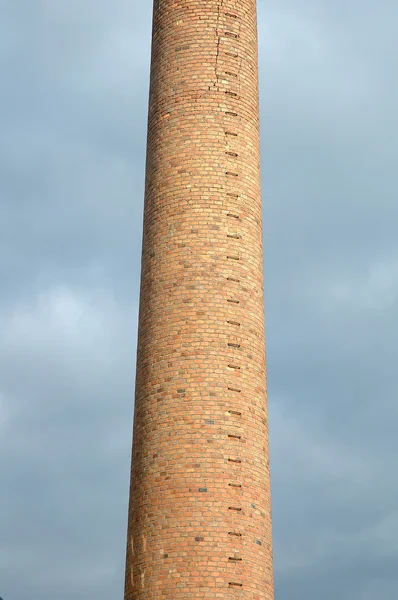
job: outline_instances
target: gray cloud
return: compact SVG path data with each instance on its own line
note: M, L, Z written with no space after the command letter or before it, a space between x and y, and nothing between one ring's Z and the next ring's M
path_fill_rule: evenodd
M0 66L5 84L0 97L0 275L2 283L0 306L0 593L4 600L70 598L99 600L122 595L139 277L151 19L151 3L62 0L4 1L0 23ZM397 410L396 352L398 283L396 176L398 87L396 81L398 7L388 0L353 2L319 0L260 2L259 11L267 340L272 466L276 589L278 599L396 600L397 590L398 484L395 477Z
M328 3L319 1L270 7L261 4L261 22L266 23L261 50L262 63L263 183L265 206L265 253L271 436L277 597L290 599L342 597L363 600L372 597L395 598L398 586L395 567L397 547L392 532L396 531L397 483L393 476L397 426L395 360L395 326L398 300L397 247L394 225L397 221L395 167L397 122L395 111L397 88L393 75L395 44L392 24L397 15L392 3Z

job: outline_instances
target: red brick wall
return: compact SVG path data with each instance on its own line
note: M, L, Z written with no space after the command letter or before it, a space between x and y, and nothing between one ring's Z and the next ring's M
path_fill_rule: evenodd
M272 549L263 302L262 240L259 153L256 0L155 0L154 13L141 290L132 466L128 535L125 600L230 599L271 600L273 596Z

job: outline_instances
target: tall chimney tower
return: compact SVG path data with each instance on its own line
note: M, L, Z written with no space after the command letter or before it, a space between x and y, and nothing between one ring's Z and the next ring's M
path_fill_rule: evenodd
M259 137L258 62L256 0L154 0L141 286L132 462L127 549L125 600L179 600L220 599L273 600L273 587L270 483L266 386Z

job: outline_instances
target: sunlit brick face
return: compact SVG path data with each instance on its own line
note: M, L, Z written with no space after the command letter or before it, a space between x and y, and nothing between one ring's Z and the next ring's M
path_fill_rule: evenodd
M259 137L256 0L155 0L154 9L139 327L125 590L125 600L232 599L273 600L271 513L266 387Z

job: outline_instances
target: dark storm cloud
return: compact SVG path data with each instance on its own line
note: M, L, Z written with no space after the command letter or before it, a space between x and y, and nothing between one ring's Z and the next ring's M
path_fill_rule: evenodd
M103 599L122 595L141 231L150 38L151 2L58 0L4 1L0 22L0 64L4 83L0 97L0 273L2 284L0 302L0 592L4 600ZM396 359L398 276L396 176L398 87L396 81L398 7L387 1L284 1L259 3L262 145L268 366L272 462L276 589L278 600L314 600L340 597L344 600L396 599L397 593L398 486L395 474L397 411Z

